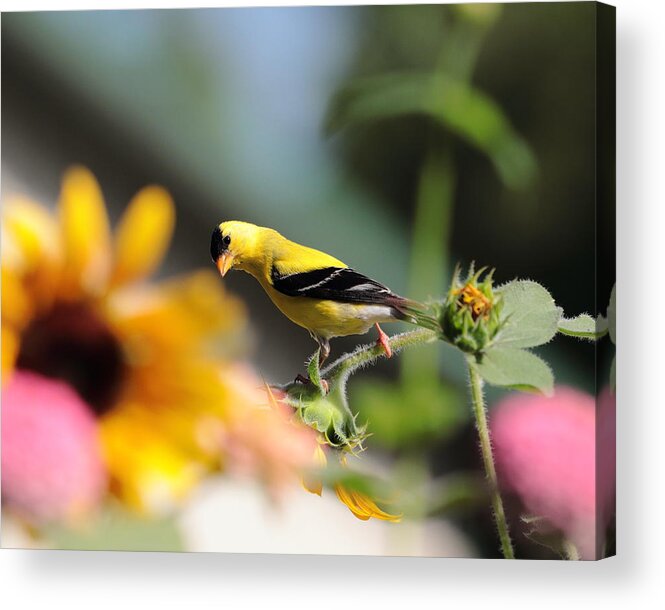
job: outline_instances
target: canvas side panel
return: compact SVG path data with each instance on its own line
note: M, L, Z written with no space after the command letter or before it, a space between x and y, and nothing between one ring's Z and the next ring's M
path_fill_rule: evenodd
M605 315L616 278L616 11L614 7L597 2L596 7L596 223L596 279L595 314ZM596 343L596 390L597 395L596 444L596 493L598 507L615 506L616 450L616 408L614 391L610 389L610 371L615 355L615 347L608 336ZM614 555L616 551L615 518L605 512L597 515L597 540L599 557Z

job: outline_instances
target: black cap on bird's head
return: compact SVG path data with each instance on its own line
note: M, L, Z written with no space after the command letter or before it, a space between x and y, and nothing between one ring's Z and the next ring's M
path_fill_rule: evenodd
M213 261L219 270L222 277L226 274L232 265L233 259L228 250L231 242L231 238L229 234L224 235L221 226L217 226L212 232L210 250L211 256Z
M222 277L232 268L247 270L246 265L254 259L257 248L257 238L270 230L253 224L241 221L224 221L213 230L210 250L211 256Z
M216 262L218 259L224 252L227 248L223 241L223 236L222 231L220 226L216 226L212 233L210 251L213 262Z

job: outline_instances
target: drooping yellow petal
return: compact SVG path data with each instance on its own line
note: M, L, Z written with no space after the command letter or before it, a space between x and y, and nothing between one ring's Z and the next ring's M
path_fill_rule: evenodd
M322 495L323 485L320 476L317 476L316 472L311 473L305 473L302 478L302 485L305 490L320 496ZM321 444L317 444L314 454L314 467L318 470L325 468L327 464L327 459L323 450Z
M158 266L166 253L172 237L175 221L175 209L172 199L166 190L158 186L148 186L139 191L130 202L121 219L115 233L115 266L112 279L115 285L140 280L150 275Z
M335 491L340 501L345 504L358 519L365 520L373 518L397 523L401 521L402 515L391 514L380 509L372 499L364 493L347 489L343 486L339 484L335 486Z
M357 505L351 493L347 489L340 485L335 485L335 491L338 498L342 503L346 505L357 518L364 521L368 520L370 516L360 509Z
M19 343L18 335L7 325L3 324L1 330L1 335L2 381L5 384L14 367L18 353Z
M65 254L65 266L62 289L63 297L76 298L85 295L96 296L101 294L107 286L111 265L111 243L109 223L101 190L95 178L90 171L85 168L77 166L68 170L64 175L59 205L62 235Z
M351 492L354 497L357 504L365 513L370 515L370 517L393 522L400 522L403 514L391 514L379 508L372 498L360 492Z

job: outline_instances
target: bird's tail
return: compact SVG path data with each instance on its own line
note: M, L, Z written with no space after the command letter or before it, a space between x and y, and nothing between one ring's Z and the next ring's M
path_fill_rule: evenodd
M395 312L395 316L399 319L436 332L441 332L441 325L435 317L427 313L427 306L419 302L408 299L399 296L391 305Z

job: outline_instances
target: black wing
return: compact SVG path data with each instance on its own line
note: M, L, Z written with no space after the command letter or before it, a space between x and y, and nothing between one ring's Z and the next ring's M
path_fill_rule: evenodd
M273 287L280 292L289 296L299 296L320 299L326 299L340 302L395 305L405 301L385 286L349 268L329 267L301 273L282 275L273 267L271 273Z

